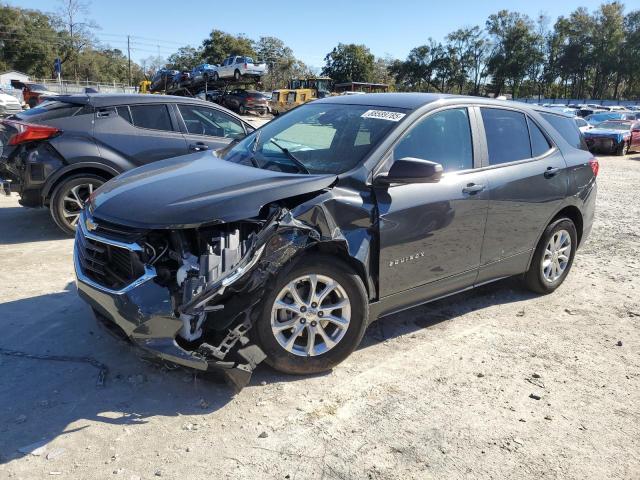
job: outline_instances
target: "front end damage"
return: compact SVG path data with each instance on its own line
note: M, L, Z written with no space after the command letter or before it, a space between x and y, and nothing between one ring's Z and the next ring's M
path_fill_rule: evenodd
M339 228L331 218L332 193L324 192L329 202L292 210L283 204L274 204L264 208L260 216L253 219L184 229L142 230L114 226L84 211L79 221L74 252L74 259L79 294L90 304L98 318L119 329L132 341L153 357L201 371L220 371L235 388L240 389L247 385L256 366L265 359L265 354L250 338L249 332L261 314L265 292L282 266L302 251L317 244L330 242L347 252L355 250L363 263L368 265L370 222L350 223L353 236ZM356 209L365 217L370 217L369 207L361 204Z

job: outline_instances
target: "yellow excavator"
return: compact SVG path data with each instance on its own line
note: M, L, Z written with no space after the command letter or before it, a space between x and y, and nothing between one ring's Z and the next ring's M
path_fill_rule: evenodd
M331 78L325 77L310 77L302 79L291 79L288 83L286 88L272 91L272 97L269 103L270 112L274 115L278 115L307 102L330 95L331 84L332 82Z

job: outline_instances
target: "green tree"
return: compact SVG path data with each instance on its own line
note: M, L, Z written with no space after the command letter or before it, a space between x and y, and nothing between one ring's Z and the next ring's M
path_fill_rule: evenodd
M202 50L189 46L178 48L178 51L174 53L167 58L167 67L177 70L190 70L203 61L203 54Z
M331 77L335 83L352 82L369 82L373 79L374 71L374 63L375 57L365 45L347 44L340 43L329 53L325 56L325 65L321 74Z
M439 79L442 75L441 72L447 64L446 57L447 53L442 45L429 38L427 44L413 48L405 61L395 61L391 66L389 70L395 77L397 82L402 89L413 91L428 91L432 88L442 91Z
M24 9L0 5L0 62L5 68L11 68L38 77L47 77L52 75L53 65L60 39L50 17L38 11Z
M636 10L629 13L625 18L624 24L625 34L625 43L621 57L621 68L623 76L623 80L626 85L626 90L627 96L635 96L637 99L640 95L640 10Z
M540 51L537 45L539 40L534 30L533 23L529 17L520 13L502 10L495 14L491 14L486 23L486 28L493 41L493 48L488 61L488 71L492 76L494 95L500 95L506 84L510 84L513 96L517 96L519 87L527 73L528 66L533 62L539 62Z
M85 48L92 47L94 43L93 32L97 28L97 24L91 20L87 18L90 4L79 0L58 0L59 6L57 13L53 18L58 27L60 39L61 60L63 65L68 64L72 65L74 77L78 78L79 65L78 60L81 53Z
M285 45L283 41L275 37L269 36L261 36L254 46L254 49L259 59L267 64L267 72L262 81L267 88L272 89L285 86L288 79L294 76L293 72L298 61L295 57L291 48Z
M623 5L619 2L603 3L594 16L595 32L593 44L594 70L594 77L592 94L594 98L606 96L609 86L614 85L613 91L608 92L612 97L617 98L619 86L622 79L622 66L619 60L623 57L624 36L625 38Z
M208 63L217 64L221 64L227 56L234 55L240 55L255 56L256 52L253 48L253 44L252 40L243 35L233 35L214 28L207 39L202 42L202 53L203 57Z

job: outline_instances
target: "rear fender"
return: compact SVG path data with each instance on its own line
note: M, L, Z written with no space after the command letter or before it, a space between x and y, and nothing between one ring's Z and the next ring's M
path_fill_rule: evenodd
M110 166L96 162L81 162L83 163L74 164L66 166L58 170L48 178L42 190L42 198L43 204L47 203L56 185L66 177L80 173L89 173L101 176L108 180L120 174L121 172Z

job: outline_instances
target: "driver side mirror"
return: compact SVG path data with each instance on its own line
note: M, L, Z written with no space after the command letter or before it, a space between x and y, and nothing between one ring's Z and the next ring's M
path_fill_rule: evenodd
M406 157L395 161L386 175L379 175L375 180L375 184L387 186L393 184L433 183L438 182L443 174L443 168L441 164L426 160L410 157Z

